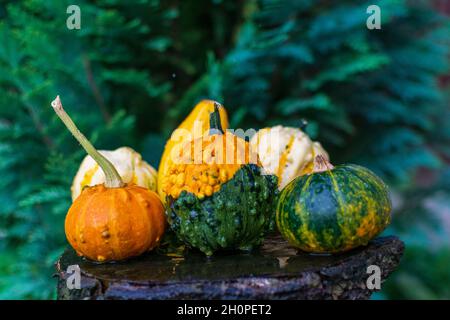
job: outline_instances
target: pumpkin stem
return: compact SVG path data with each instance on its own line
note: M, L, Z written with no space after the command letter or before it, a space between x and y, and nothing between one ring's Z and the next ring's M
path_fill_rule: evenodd
M210 113L210 126L209 135L218 134L224 134L224 132L221 125L220 113L219 108L220 104L216 102L214 102L214 111Z
M333 169L334 167L329 161L326 157L321 154L319 154L314 158L314 162L313 173L320 172L328 171Z
M75 138L92 158L95 160L102 169L105 175L105 186L109 188L114 188L123 187L124 184L120 176L115 168L112 163L96 150L95 148L83 134L79 130L68 114L65 111L61 103L59 94L51 104L55 112Z

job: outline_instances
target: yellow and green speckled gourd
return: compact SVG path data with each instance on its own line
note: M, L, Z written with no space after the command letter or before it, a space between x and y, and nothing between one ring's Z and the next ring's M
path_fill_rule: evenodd
M369 170L361 166L349 164L334 167L322 156L317 156L314 161L313 173L297 177L282 190L277 204L276 223L279 230L283 236L292 245L304 251L316 253L333 253L346 251L365 244L385 229L391 219L391 204L388 189L381 179Z

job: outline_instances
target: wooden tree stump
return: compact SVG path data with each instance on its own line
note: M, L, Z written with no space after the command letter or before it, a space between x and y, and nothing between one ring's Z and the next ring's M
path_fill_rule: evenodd
M380 266L382 282L398 267L405 245L396 237L380 237L370 242L368 246L337 255L312 255L300 252L290 246L279 237L269 237L260 249L251 253L223 252L208 258L199 252L191 251L183 256L171 256L154 253L150 253L134 259L119 263L97 264L78 257L71 248L67 249L56 263L58 282L58 299L368 299L374 291L367 288L366 283L368 278L367 267L371 265ZM78 265L81 272L81 289L67 289L67 278L71 275L66 271L69 265Z

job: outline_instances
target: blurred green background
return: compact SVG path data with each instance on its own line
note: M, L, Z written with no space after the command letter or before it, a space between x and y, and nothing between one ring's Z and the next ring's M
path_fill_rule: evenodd
M55 297L54 263L66 245L63 222L71 201L69 187L84 153L53 113L49 103L59 93L69 113L98 148L111 149L129 144L156 168L165 142L174 128L201 98L214 98L226 106L231 117L231 126L237 128L257 128L278 124L298 126L302 117L309 120L308 133L328 150L334 163L352 162L368 166L391 185L395 219L385 234L397 234L406 244L405 255L399 268L375 295L375 299L450 299L450 92L447 83L450 41L449 1L311 1L282 0L240 1L210 0L50 1L46 0L0 1L0 299L46 299ZM372 4L381 6L382 30L366 29L367 7ZM81 30L66 29L67 6L75 3L81 8Z

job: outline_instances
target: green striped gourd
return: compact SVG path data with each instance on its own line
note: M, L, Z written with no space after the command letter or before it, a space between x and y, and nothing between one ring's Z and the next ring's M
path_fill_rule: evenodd
M276 223L279 230L283 236L292 245L304 251L318 253L331 253L342 252L366 244L383 230L391 221L391 204L388 189L381 179L369 170L361 166L349 164L334 167L322 156L317 156L314 161L314 168L311 174L300 176L292 181L282 190L277 204Z

